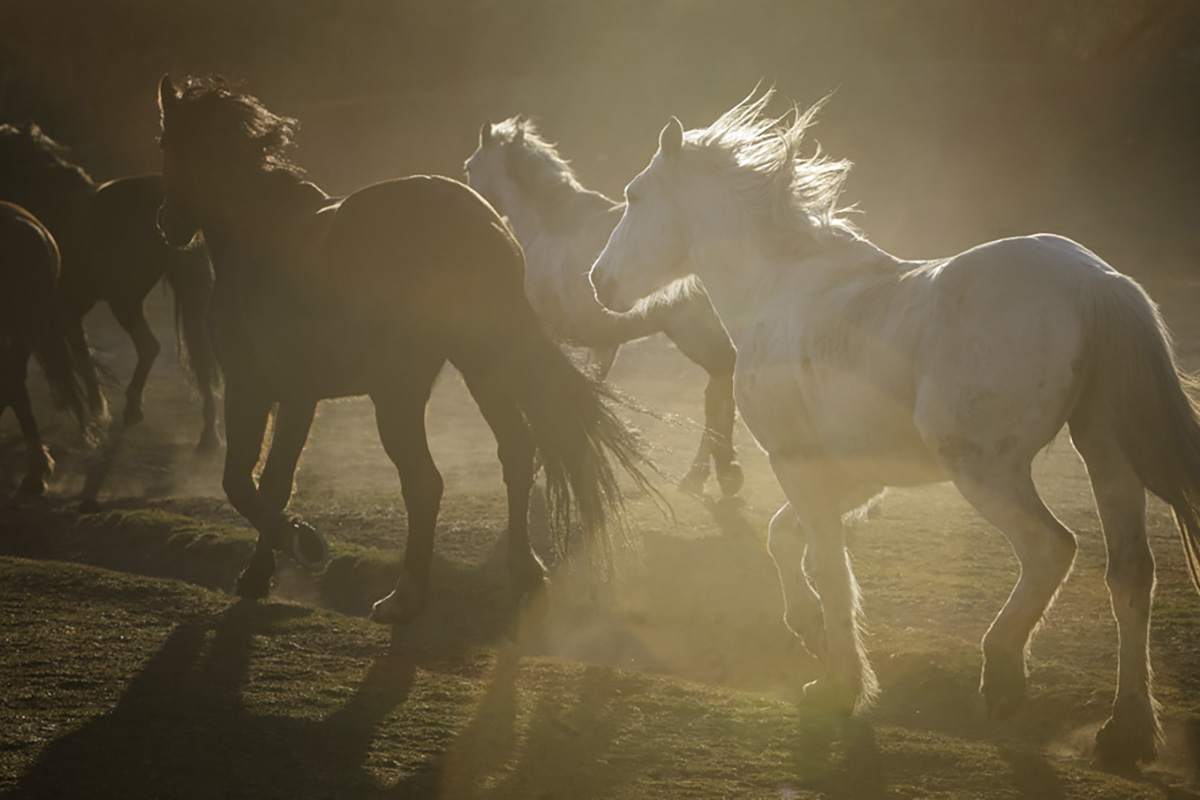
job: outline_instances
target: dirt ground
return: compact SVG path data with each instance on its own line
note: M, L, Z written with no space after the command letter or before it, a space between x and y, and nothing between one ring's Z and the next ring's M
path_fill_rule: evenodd
M1004 747L1015 743L1044 769L1087 767L1091 737L1106 717L1115 684L1116 633L1103 580L1104 550L1085 474L1065 435L1037 459L1037 479L1050 508L1079 535L1076 567L1032 646L1030 699L1012 720L989 723L977 696L978 642L1018 576L1017 564L1002 536L984 523L948 485L892 491L871 518L852 529L851 544L870 629L868 645L885 693L865 724ZM629 495L641 550L625 557L616 580L605 584L581 564L557 564L550 614L538 629L524 632L525 653L570 664L599 665L748 693L790 705L817 666L785 629L775 571L765 548L767 523L783 496L745 429L739 428L737 442L748 481L737 500L720 499L714 484L701 499L666 488L673 516L661 513L648 498ZM487 649L504 640L508 598L502 566L504 495L493 439L455 373L449 371L440 379L428 415L431 446L447 485L437 533L434 601L410 636L457 637ZM221 495L219 461L197 457L192 450L200 429L199 402L190 395L168 346L150 378L144 424L127 432L114 429L108 453L111 463L100 500L108 512L152 511L205 525L245 527ZM377 441L369 401L359 399L324 404L303 461L292 508L326 533L336 556L352 547L385 560L395 557L404 542L405 519L395 474ZM1193 797L1200 759L1200 600L1191 586L1169 511L1155 500L1150 511L1152 545L1159 565L1152 648L1168 741L1159 764L1133 780L1151 796ZM704 374L659 337L625 347L610 379L640 402L679 418L671 422L630 412L665 471L675 477L686 471L697 437ZM85 460L65 418L48 410L43 386L34 380L41 419L61 469L49 498L0 514L0 552L19 555L34 531L16 529L41 513L61 519L82 487ZM1160 270L1143 277L1176 332L1185 364L1200 367L1200 282ZM89 316L88 329L102 359L123 379L131 371L132 348L103 308ZM9 494L20 477L21 449L11 415L0 420L0 491ZM170 298L156 290L148 301L154 326L164 344L171 343ZM276 594L309 606L321 602L304 576L286 580ZM821 784L830 795L856 796L843 784ZM874 796L910 796L877 785ZM1020 780L1012 778L1010 796L1023 796ZM364 615L367 600L342 610ZM113 385L109 397L118 404L122 393Z

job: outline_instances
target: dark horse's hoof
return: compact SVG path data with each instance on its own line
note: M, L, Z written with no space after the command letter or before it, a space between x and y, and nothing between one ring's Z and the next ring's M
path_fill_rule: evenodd
M78 507L78 513L83 514L92 514L99 513L103 508L96 498L91 497L81 498Z
M721 490L725 496L733 496L737 494L744 484L744 474L740 465L736 461L729 464L717 468L717 480Z
M257 567L252 563L238 577L235 588L235 594L239 597L245 599L259 600L264 599L269 595L271 583L271 571Z
M285 541L285 550L300 566L313 571L319 571L325 567L329 559L329 548L325 537L318 531L306 523L297 522L292 525Z

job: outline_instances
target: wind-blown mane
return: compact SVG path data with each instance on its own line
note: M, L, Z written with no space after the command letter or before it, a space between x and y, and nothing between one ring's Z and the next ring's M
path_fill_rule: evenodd
M300 124L296 119L270 112L256 97L239 92L221 78L187 78L179 89L178 100L171 111L180 118L171 126L176 130L186 130L187 137L195 137L232 164L263 171L283 171L299 177L305 172L287 157L286 152L293 143Z
M0 125L0 186L7 187L11 190L25 188L31 181L42 181L48 179L64 180L76 188L94 188L95 182L83 168L68 160L69 148L55 141L36 124L30 123L18 126L7 124Z
M551 228L559 223L570 224L567 208L579 209L580 203L606 208L616 205L615 201L598 192L586 188L578 180L569 162L560 156L554 145L543 138L533 122L519 115L492 125L492 134L504 148L505 162L509 177L530 197L537 200L544 217L547 211L551 215L543 221Z
M839 207L838 201L852 164L849 160L830 158L818 147L812 156L802 157L800 151L806 133L829 98L824 98L803 111L796 105L788 114L777 118L766 116L763 112L775 93L770 89L757 99L752 94L703 130L691 132L685 137L683 153L686 158L703 160L708 166L731 179L753 217L767 223L784 234L794 233L797 226L819 238L841 235L857 236L857 231L844 215L848 208Z

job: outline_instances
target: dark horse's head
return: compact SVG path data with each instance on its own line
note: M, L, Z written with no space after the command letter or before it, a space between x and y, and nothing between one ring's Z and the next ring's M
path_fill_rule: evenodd
M299 174L300 170L285 157L284 152L291 143L298 126L297 120L271 113L256 98L236 91L220 78L187 78L178 88L166 74L158 86L161 121L160 143L165 194L157 221L165 240L175 248L192 247L205 223L218 222L253 200L246 193L251 181L262 173L278 170Z
M0 124L0 198L17 203L33 211L47 224L61 223L71 218L72 214L83 213L96 186L86 171L68 159L69 150L48 135L36 124L31 122L18 125ZM62 235L62 230L56 230L54 235Z

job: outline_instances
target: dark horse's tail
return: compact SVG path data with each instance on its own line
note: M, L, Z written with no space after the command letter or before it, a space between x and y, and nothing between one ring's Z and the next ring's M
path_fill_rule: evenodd
M607 386L583 373L541 327L527 301L518 316L515 346L508 352L501 372L510 392L526 418L538 448L546 480L548 508L557 546L561 552L569 547L572 527L580 528L590 552L607 563L610 556L614 530L621 536L625 531L619 520L623 504L617 467L631 477L636 487L657 496L645 473L655 469L641 449L638 438L613 411L614 396ZM608 525L614 510L618 515L617 525Z
M60 254L53 236L36 218L22 209L7 204L0 211L0 217L17 223L4 245L6 260L19 273L8 276L6 283L21 306L13 309L14 321L22 328L46 377L55 405L66 410L86 429L90 423L86 395L69 348L57 288L60 265Z

